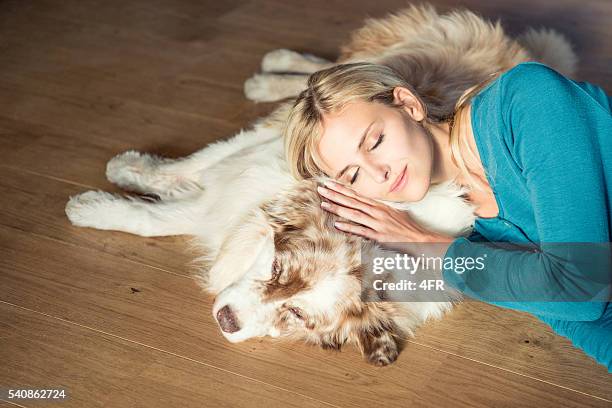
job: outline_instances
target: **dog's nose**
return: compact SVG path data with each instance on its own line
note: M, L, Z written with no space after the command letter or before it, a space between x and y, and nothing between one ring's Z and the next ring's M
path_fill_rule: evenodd
M228 333L233 333L240 330L236 317L228 305L226 305L217 312L216 317L222 331Z

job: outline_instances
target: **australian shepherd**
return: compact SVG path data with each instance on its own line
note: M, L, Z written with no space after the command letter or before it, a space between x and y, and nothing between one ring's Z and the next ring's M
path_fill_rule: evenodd
M231 137L213 143L184 158L170 159L132 151L121 153L107 163L107 180L136 195L124 196L93 190L69 198L65 213L75 226L130 232L145 237L190 234L203 253L196 275L198 283L215 296L213 314L223 335L233 343L259 336L285 337L314 343L334 350L349 342L355 344L371 364L386 365L396 360L403 343L425 320L442 317L461 296L449 291L445 298L434 301L399 302L390 294L375 301L364 301L362 291L368 284L362 261L364 252L384 251L376 243L334 229L335 215L321 210L316 186L321 180L295 181L290 174L283 154L282 127L296 95L305 88L309 74L335 64L362 61L388 65L402 75L438 114L451 113L460 94L492 73L529 60L538 60L571 77L577 61L567 41L551 30L530 30L515 40L507 36L499 23L489 22L469 11L459 10L439 15L432 6L412 6L379 19L367 19L362 27L354 32L335 62L285 49L272 51L263 57L262 71L245 82L245 95L254 101L282 101L276 110ZM432 187L424 199L416 203L385 203L409 212L414 219L432 230L455 236L469 233L475 217L473 207L461 197L465 190L449 182Z

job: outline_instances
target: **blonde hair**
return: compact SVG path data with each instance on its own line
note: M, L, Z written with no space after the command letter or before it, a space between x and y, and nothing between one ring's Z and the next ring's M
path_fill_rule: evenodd
M318 144L322 135L322 115L338 113L348 104L355 101L378 102L393 108L401 109L403 105L394 103L393 90L399 86L409 89L421 104L425 113L426 121L433 122L450 122L450 136L451 158L468 182L468 185L482 191L482 189L472 176L460 149L462 139L469 153L474 154L467 142L459 133L471 98L499 75L499 71L493 73L482 82L466 90L455 104L454 111L446 117L428 115L428 108L422 97L415 91L414 87L388 66L365 62L339 64L311 74L307 82L307 88L300 93L293 106L283 127L284 149L292 176L297 179L303 179L324 175L318 150Z

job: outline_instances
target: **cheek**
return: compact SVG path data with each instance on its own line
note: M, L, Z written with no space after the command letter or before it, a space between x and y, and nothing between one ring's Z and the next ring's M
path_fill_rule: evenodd
M421 126L415 124L409 127L409 136L406 137L404 143L396 148L404 154L408 162L410 171L412 169L413 181L420 179L427 179L430 175L433 162L433 149L431 137Z
M420 135L416 134L418 129L402 120L388 123L384 130L387 140L382 143L380 147L382 151L382 155L392 160L403 159L419 156L415 150L420 148Z
M417 157L423 157L430 149L430 138L426 131L421 126L414 122L408 122L406 126L405 148L413 152L413 155Z
M405 201L409 202L420 201L428 191L430 184L431 171L433 163L433 150L431 137L422 127L415 123L406 123L405 134L392 147L394 151L389 153L395 158L397 162L402 164L407 162L409 171L409 179L403 190L394 194L393 198L398 201Z

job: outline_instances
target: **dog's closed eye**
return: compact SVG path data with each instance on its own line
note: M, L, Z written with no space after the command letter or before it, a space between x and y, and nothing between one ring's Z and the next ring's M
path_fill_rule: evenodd
M294 307L290 307L289 310L295 317L301 320L304 320L305 317L303 312L300 308Z

